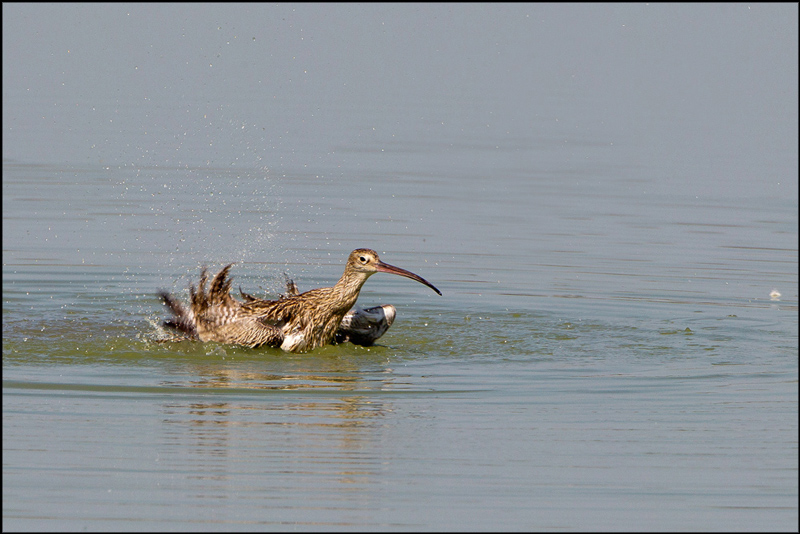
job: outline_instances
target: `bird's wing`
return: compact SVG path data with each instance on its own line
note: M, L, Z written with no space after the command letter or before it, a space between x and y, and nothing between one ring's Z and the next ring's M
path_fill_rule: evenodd
M283 333L281 328L273 322L263 320L247 312L245 306L251 302L269 302L250 297L245 305L234 299L230 294L231 280L228 276L231 265L227 265L214 277L208 290L206 292L207 271L203 271L198 289L191 287L191 299L198 337L202 340L245 345L254 347L262 345L279 346L283 340Z

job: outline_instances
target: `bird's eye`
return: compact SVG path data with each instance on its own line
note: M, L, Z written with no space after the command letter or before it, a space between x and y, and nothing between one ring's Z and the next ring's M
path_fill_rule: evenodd
M367 257L363 256L362 256L359 258L362 263L366 264L368 260L367 261Z

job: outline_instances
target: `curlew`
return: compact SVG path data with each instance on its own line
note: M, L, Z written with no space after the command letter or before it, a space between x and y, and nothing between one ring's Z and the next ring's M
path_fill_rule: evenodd
M426 285L440 295L440 291L425 279L409 271L382 262L375 251L368 249L356 249L349 255L343 275L333 287L314 289L299 294L292 280L287 280L287 294L276 300L264 300L253 297L240 290L243 301L235 300L230 294L231 280L228 275L232 264L225 267L213 278L207 292L206 283L208 278L206 270L202 271L198 289L190 288L191 303L188 308L165 291L158 292L174 316L163 323L192 339L256 347L266 345L292 352L305 352L330 343L347 341L369 346L387 330L394 320L395 310L393 306L387 305L366 309L353 309L360 291L368 278L379 271L406 277Z

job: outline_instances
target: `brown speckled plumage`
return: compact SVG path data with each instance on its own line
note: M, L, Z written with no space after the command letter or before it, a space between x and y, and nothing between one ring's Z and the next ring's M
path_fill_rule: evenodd
M381 262L376 252L369 249L357 249L350 254L343 275L334 287L314 289L299 295L293 281L287 280L288 293L277 300L262 300L241 292L244 302L232 298L230 294L231 281L228 275L231 265L225 267L213 278L207 292L207 270L203 270L198 288L190 289L191 303L188 309L165 291L159 293L175 316L164 324L176 329L192 339L258 347L262 345L275 346L291 352L305 352L329 343L346 340L365 345L371 344L387 330L394 318L394 307L388 306L352 311L362 286L371 275L377 272L386 272L411 278L430 287L441 295L433 285L413 273Z

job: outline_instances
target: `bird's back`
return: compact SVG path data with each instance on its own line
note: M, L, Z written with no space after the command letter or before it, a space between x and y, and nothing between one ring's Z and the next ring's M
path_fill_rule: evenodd
M282 330L284 337L281 347L286 350L295 351L311 350L320 346L332 343L343 318L354 303L344 302L333 298L334 288L329 287L310 290L297 296L289 296L276 300L265 300L255 299L241 305L243 316L256 318L261 321L276 326Z

